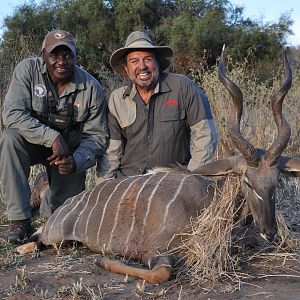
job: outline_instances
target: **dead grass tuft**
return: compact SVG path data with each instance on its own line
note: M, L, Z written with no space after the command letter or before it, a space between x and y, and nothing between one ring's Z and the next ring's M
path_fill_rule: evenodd
M233 199L237 199L237 193L239 189L239 182L238 178L229 176L226 180L222 189L217 192L216 198L220 197L218 201L213 201L209 207L197 218L191 221L191 232L183 244L178 249L181 253L185 253L184 260L185 262L178 273L183 273L190 278L193 284L203 280L217 281L226 271L233 269L237 262L230 256L231 242L231 234L235 222L234 217L238 209Z
M298 232L300 228L300 213L299 215L300 207L300 178L293 178L281 177L280 185L277 189L276 198L276 209L281 212L288 228Z
M295 276L294 271L285 269L285 262L293 260L299 265L300 251L299 237L290 231L282 212L277 212L276 216L278 224L278 233L276 241L272 244L265 242L258 234L254 228L250 227L242 231L238 229L237 216L244 201L238 201L239 179L235 176L230 176L226 180L222 189L218 190L216 197L220 199L219 201L213 201L211 205L197 218L191 221L190 229L190 233L183 243L175 251L185 254L178 272L179 276L188 278L192 285L207 281L214 283L226 280L235 284L246 278L254 276L253 271L260 266L268 266L274 264L269 264L270 260L278 264L276 268L276 273L280 274L279 269L285 275ZM274 275L273 269L263 274ZM235 236L233 232L238 232L240 236ZM259 274L256 269L255 274Z

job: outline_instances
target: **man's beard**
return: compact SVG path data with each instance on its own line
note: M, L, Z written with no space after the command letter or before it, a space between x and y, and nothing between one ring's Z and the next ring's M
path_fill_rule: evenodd
M141 81L137 79L134 79L133 82L139 87L143 88L147 88L151 86L153 82L154 80L155 82L154 78L152 78L146 81Z
M155 68L154 76L151 78L145 81L143 80L139 80L137 74L134 78L130 78L132 82L136 85L141 88L148 88L152 86L155 86L158 80L159 76L159 67ZM136 73L138 74L143 72L145 71L140 71Z

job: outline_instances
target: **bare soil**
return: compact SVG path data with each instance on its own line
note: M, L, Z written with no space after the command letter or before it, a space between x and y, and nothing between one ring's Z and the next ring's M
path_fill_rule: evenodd
M52 247L31 255L19 256L14 253L14 246L4 242L8 226L2 225L0 229L0 270L0 299L105 299L109 300L122 299L200 299L212 300L243 299L277 299L300 300L300 265L298 256L288 255L273 255L262 261L258 260L249 266L245 265L240 271L239 278L236 282L229 280L223 280L217 283L207 282L192 285L188 278L175 276L169 281L159 285L148 284L139 279L127 277L123 275L114 274L98 268L95 264L96 259L100 256L81 246L70 245L62 249L60 254Z

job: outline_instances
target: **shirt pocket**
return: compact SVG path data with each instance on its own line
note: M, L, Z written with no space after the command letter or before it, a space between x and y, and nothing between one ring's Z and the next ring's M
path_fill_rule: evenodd
M89 112L89 108L87 104L85 102L83 98L77 98L74 103L73 108L74 120L77 122L81 122L85 121L88 116Z
M164 142L176 141L177 138L180 137L182 131L184 131L185 125L185 110L183 109L178 108L174 109L161 109L159 119L161 123L161 137Z
M48 110L48 106L47 99L46 95L45 97L39 97L34 95L32 98L32 107L33 111L41 113L46 113Z

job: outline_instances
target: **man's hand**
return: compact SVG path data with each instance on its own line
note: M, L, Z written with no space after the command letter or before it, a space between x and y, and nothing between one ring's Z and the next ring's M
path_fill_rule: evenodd
M55 164L58 168L60 174L63 175L67 175L75 171L76 169L76 163L72 155L68 157L58 161L55 161Z
M52 155L46 159L49 161L50 165L51 166L55 164L56 164L56 162L60 161L65 157L69 157L69 149L67 144L62 136L63 135L59 135L54 141L51 147L52 149Z

